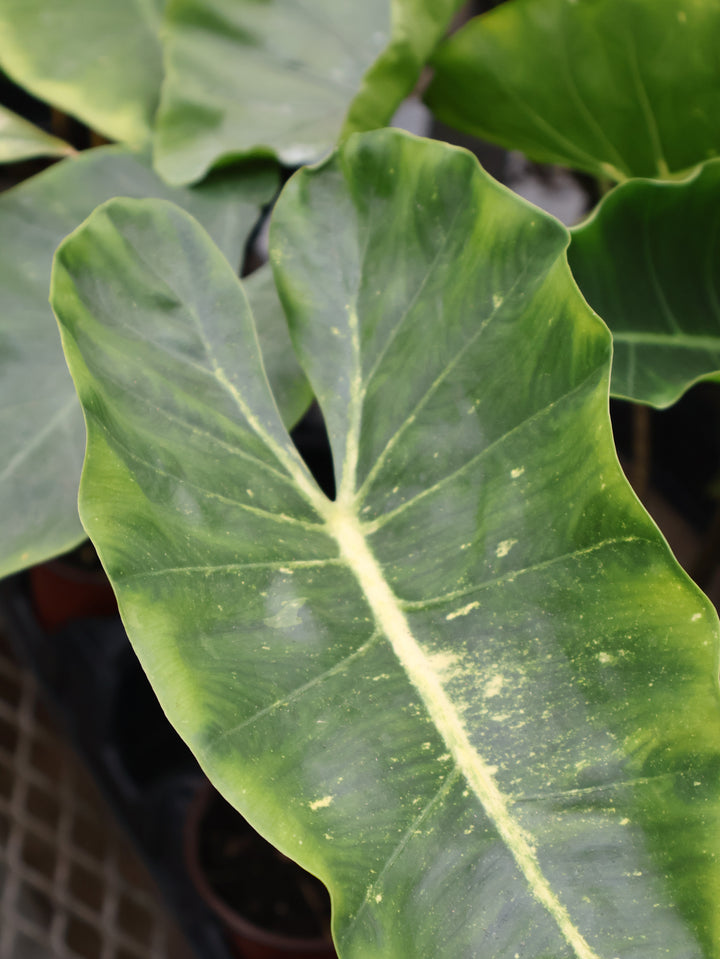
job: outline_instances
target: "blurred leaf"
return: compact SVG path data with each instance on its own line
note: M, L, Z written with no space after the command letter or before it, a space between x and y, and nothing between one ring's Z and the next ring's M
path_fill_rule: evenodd
M72 548L84 536L77 514L77 492L85 442L85 433L79 404L64 359L56 324L47 301L53 253L60 241L100 203L116 195L165 197L181 204L207 226L232 262L238 265L247 236L257 219L260 204L268 200L277 184L275 171L267 168L248 170L246 178L217 177L210 183L193 190L169 188L151 171L148 160L117 147L93 150L63 162L0 196L0 235L3 247L0 269L0 535L0 575L4 575Z
M73 155L75 151L72 146L60 139L49 134L10 110L0 105L0 163L8 163L38 157Z
M720 153L720 56L720 3L713 0L513 0L470 22L441 47L434 59L435 75L425 99L442 121L543 162L557 163L618 180L633 176L666 178Z
M138 146L149 140L162 80L162 54L159 37L164 0L54 0L0 0L0 66L15 81L37 97L78 118L91 128L111 139Z
M290 339L286 318L278 297L270 266L266 264L243 280L243 284L256 321L258 337L264 364L285 426L290 430L306 411L312 399L312 390L299 364Z
M588 302L604 319L613 333L614 349L611 389L614 395L661 407L672 405L695 381L718 377L720 361L720 161L709 161L695 176L681 183L627 182L608 194L588 221L574 230L568 259L576 279Z
M390 42L364 76L358 93L351 104L345 121L344 134L374 129L388 124L400 103L410 94L429 57L447 30L453 16L465 0L391 0L391 33Z
M316 160L335 145L344 123L348 130L384 125L416 82L423 64L444 32L460 0L366 0L361 4L334 0L264 0L169 0L165 38L167 72L158 121L155 160L158 171L171 183L197 180L214 164L247 153L272 154L289 166Z

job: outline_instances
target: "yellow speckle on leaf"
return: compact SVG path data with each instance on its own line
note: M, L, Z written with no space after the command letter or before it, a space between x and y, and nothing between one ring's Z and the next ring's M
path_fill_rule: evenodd
M525 471L525 467L519 467L511 470L511 478L516 479L523 475Z
M517 542L517 539L509 539L500 542L496 549L496 556L499 558L506 556Z
M443 651L427 657L432 668L441 679L446 679L452 676L459 669L459 661L457 655L447 651Z
M469 614L473 610L480 607L480 602L475 601L447 615L445 620L450 621L462 616Z
M316 811L319 809L328 807L333 801L334 797L332 795L328 795L309 803L309 807L312 811Z
M486 685L484 691L484 696L487 698L491 698L499 695L505 681L502 674L496 674Z

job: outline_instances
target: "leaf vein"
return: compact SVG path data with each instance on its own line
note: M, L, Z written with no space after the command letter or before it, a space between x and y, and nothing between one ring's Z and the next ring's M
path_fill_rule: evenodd
M216 736L205 747L210 750L214 748L221 742L250 726L271 713L285 707L303 696L309 691L329 678L341 672L352 662L361 657L376 645L383 637L382 632L377 628L370 637L360 646L334 664L329 668L294 690L286 697L278 699L247 718Z
M362 502L387 457L405 432L412 424L419 413L459 362L467 351L482 334L489 324L503 307L504 300L483 319L475 332L465 342L434 380L425 393L418 401L413 409L390 438L379 454L358 492L358 501ZM507 295L511 296L517 287L525 278L527 271L527 266L518 274Z
M340 557L328 557L320 559L235 563L227 563L216 565L195 565L159 568L126 575L115 573L113 578L117 581L129 582L135 579L145 580L156 577L189 573L198 573L208 575L217 572L250 570L251 569L276 569L280 571L291 569L316 568L333 565L346 565Z
M580 548L532 565L517 569L511 570L497 577L454 591L427 599L417 601L405 600L399 600L403 609L409 612L422 611L469 596L481 591L506 582L512 582L519 576L544 570L560 563L590 555L609 546L649 541L637 536L628 536L610 538L587 547Z
M535 422L562 402L573 397L575 393L585 386L585 380L568 391L555 398L545 406L526 417L506 432L493 441L464 463L431 486L423 490L402 503L398 506L365 523L363 527L367 534L374 533L390 521L428 496L442 488L459 476L466 470L474 466L488 454L500 446L517 432Z

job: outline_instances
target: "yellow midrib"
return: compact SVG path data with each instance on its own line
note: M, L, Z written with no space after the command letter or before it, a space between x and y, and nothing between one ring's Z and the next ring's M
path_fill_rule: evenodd
M573 948L578 959L600 959L574 924L543 873L529 838L512 814L507 801L495 782L490 768L471 743L457 710L411 631L404 614L366 540L356 514L341 502L335 501L324 510L329 531L337 541L342 556L356 577L379 627L386 636L410 680L418 691L439 733L447 745L455 761L520 868L535 898L551 915L568 944Z

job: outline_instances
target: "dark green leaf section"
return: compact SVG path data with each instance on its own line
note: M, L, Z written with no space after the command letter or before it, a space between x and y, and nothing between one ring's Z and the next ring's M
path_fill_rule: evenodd
M589 304L604 318L613 333L614 353L611 387L613 394L659 407L670 406L696 381L717 376L720 369L720 280L717 267L720 255L720 161L708 161L697 175L686 181L672 184L635 181L623 184L605 198L589 221L574 230L568 258L575 277Z
M257 218L259 206L272 195L277 181L273 168L248 168L245 179L219 176L198 190L169 189L152 171L148 161L120 147L98 149L62 163L0 196L0 234L3 240L3 254L0 264L0 448L3 454L0 469L0 575L4 575L69 549L84 536L77 514L77 492L85 442L81 412L60 345L57 327L47 302L53 253L60 241L100 203L116 195L167 197L187 208L209 229L227 257L239 266L245 241Z
M316 160L334 146L345 124L346 130L383 126L413 87L428 56L444 32L460 0L366 0L362 3L338 3L334 0L271 0L261 3L248 0L169 0L165 38L167 72L158 119L155 156L157 170L171 182L196 181L213 165L247 153L273 154L289 166Z
M41 99L75 116L105 136L137 147L149 141L162 80L162 54L159 37L164 0L122 0L118 3L99 0L0 0L0 66L11 78Z
M0 106L0 163L10 163L31 158L47 156L67 156L76 152L69 144L58 138L51 135L5 107Z
M283 428L261 367L250 311L234 275L190 219L164 203L115 201L95 213L58 252L52 292L68 360L84 407L90 439L81 494L82 516L117 590L126 626L167 712L222 790L273 841L325 880L333 893L335 938L342 959L478 959L714 959L720 947L717 919L720 738L716 615L676 564L624 481L614 454L607 410L610 337L579 296L564 258L569 235L555 221L495 185L466 152L384 131L350 138L336 156L290 181L279 202L271 235L272 262L296 347L326 416L336 463L338 498L328 502L309 478Z
M667 178L672 172L683 171L720 153L720 133L715 119L720 112L720 61L716 55L720 36L720 4L711 0L536 0L513 0L470 22L442 46L434 59L435 77L426 97L430 107L447 123L542 161L559 163L618 181L630 176Z

